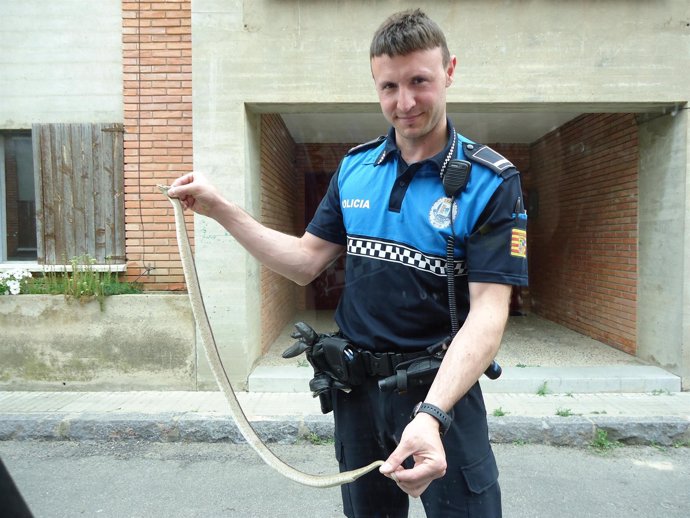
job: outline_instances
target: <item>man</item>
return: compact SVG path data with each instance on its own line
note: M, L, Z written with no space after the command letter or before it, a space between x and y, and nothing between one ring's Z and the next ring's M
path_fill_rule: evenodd
M519 175L510 162L494 152L457 134L446 115L446 90L454 80L456 57L450 55L442 30L420 10L395 13L375 32L370 51L371 70L382 111L392 127L386 137L353 149L343 159L313 219L302 237L288 236L262 226L234 204L226 200L196 172L177 179L170 192L188 208L217 220L256 258L270 268L302 285L309 283L343 252L347 252L346 285L335 316L342 335L364 354L389 361L390 355L415 354L453 334L445 269L446 245L455 235L454 254L458 269L454 278L459 330L454 336L432 385L410 388L406 393L380 392L378 382L386 372L370 375L350 392L332 391L336 454L342 470L354 469L380 458L388 459L380 469L342 488L344 510L347 517L407 517L408 496L421 496L428 517L495 517L502 515L497 466L489 442L485 408L478 380L497 353L508 316L511 285L526 285L525 216L522 205ZM444 192L443 178L455 158L471 168L468 182L451 193Z

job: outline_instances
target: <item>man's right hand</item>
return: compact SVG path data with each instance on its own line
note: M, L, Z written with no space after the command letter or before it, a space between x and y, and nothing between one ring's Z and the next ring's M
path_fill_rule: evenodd
M212 218L217 215L219 208L227 202L214 186L208 181L204 175L198 172L191 172L175 180L168 191L168 195L172 197L179 198L182 204L185 209L190 209L199 214Z

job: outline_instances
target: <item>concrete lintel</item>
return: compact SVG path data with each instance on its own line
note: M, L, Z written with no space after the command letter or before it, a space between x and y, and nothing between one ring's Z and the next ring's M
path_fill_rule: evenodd
M687 104L687 100L675 100L677 101L623 102L519 102L448 102L447 107L448 113L538 113L561 112L586 113L658 113L671 114L681 109ZM246 101L245 106L248 111L260 114L273 113L303 114L380 113L379 103L375 101L369 102L286 102Z

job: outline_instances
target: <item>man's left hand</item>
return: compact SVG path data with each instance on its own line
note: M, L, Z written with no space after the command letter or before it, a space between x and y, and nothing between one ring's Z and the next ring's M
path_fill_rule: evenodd
M419 497L427 488L432 481L445 475L447 466L445 453L439 432L439 423L432 417L426 414L420 413L410 422L403 432L400 443L379 470L384 475L395 480L399 487L412 497ZM414 466L410 469L406 469L401 465L409 456L413 456Z

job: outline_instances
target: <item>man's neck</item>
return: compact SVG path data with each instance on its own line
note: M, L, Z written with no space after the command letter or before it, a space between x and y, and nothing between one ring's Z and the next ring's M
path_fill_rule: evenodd
M419 162L434 156L443 150L447 143L447 121L444 119L442 124L439 124L433 131L426 135L417 139L408 139L396 134L396 144L400 151L403 159L408 164Z

